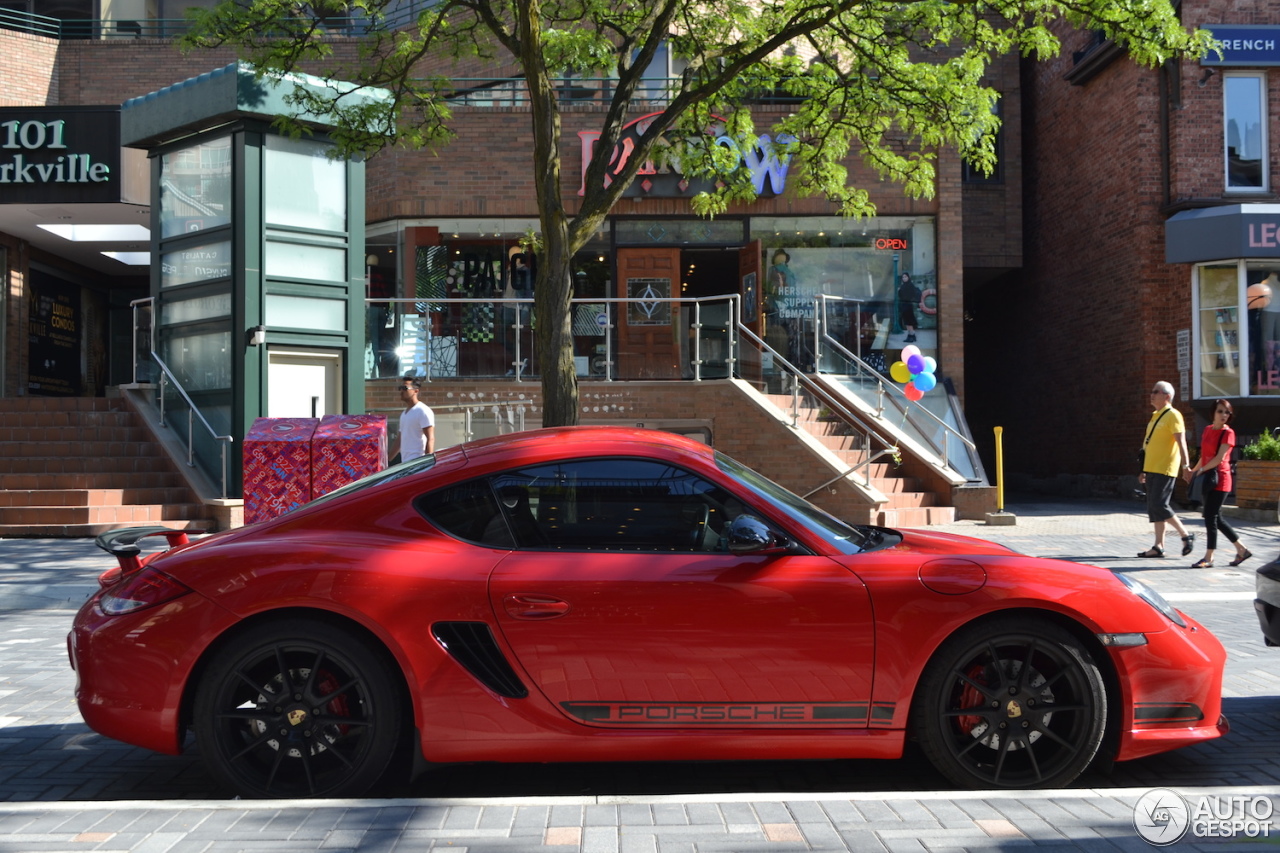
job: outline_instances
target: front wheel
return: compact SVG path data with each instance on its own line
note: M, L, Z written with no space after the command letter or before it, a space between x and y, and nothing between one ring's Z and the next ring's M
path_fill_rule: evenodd
M961 630L939 649L924 671L912 707L912 728L929 760L951 781L966 788L1037 788L1065 786L1078 777L1096 756L1104 735L1107 703L1103 679L1091 656L1069 632L1047 621L1018 616L1000 618Z
M341 629L304 620L293 619L257 626L232 639L203 674L194 702L194 727L201 754L214 776L244 797L348 797L361 795L381 779L395 753L405 724L397 678L386 660L365 641Z

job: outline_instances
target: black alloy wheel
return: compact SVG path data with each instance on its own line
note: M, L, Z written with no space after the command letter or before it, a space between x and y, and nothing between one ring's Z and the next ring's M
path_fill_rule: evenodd
M1048 621L1014 616L998 618L961 630L941 647L924 671L912 709L913 731L927 756L950 781L967 788L1036 788L1065 786L1078 777L1096 757L1105 732L1107 703L1103 678L1088 652L1068 631Z
M260 624L232 639L203 674L194 702L194 728L201 753L214 776L244 798L347 797L362 795L384 776L400 742L405 724L398 678L384 658L361 639L336 627L292 618L275 624Z

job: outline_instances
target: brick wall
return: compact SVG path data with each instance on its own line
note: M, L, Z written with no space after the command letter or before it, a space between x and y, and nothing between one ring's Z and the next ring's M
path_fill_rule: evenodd
M997 59L989 69L985 82L1001 94L1001 112L1000 177L999 181L967 183L963 186L964 238L964 267L984 269L1005 269L1021 267L1023 260L1022 183L1022 98L1020 66L1017 56L1006 56Z
M59 93L59 80L55 62L59 44L58 40L9 30L0 30L0 57L4 58L0 66L0 106L40 106L56 103Z

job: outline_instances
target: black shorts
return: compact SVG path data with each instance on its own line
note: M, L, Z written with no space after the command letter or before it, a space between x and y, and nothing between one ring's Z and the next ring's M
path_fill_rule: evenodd
M1176 481L1174 477L1156 473L1145 473L1148 517L1150 522L1166 521L1174 516L1174 512L1171 506L1171 502Z

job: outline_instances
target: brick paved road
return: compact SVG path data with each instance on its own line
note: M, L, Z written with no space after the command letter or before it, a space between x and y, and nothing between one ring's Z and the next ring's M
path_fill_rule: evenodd
M955 792L915 753L900 761L660 763L637 765L486 765L435 768L393 799L320 803L228 801L207 776L193 750L180 757L161 756L106 740L86 730L75 709L64 638L74 609L94 587L94 577L112 562L87 541L3 540L0 549L0 853L45 850L306 850L384 849L654 851L997 849L1047 843L1063 849L1147 849L1131 827L1133 805L1149 788L1170 787L1182 792L1280 796L1280 650L1263 646L1252 610L1253 569L1280 551L1280 528L1240 523L1248 545L1259 557L1242 568L1189 569L1191 559L1139 560L1131 556L1150 543L1150 532L1135 503L1030 503L1009 505L1020 519L1014 528L959 521L946 529L1000 541L1028 554L1062 557L1132 571L1213 630L1229 649L1224 706L1234 728L1226 739L1118 766L1110 775L1091 774L1070 791L1005 794Z

